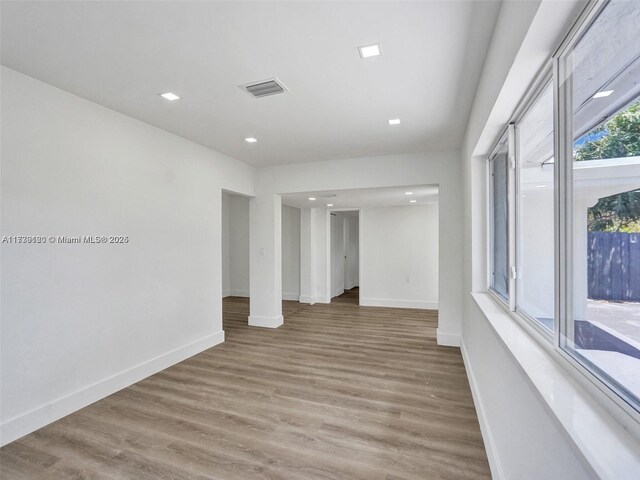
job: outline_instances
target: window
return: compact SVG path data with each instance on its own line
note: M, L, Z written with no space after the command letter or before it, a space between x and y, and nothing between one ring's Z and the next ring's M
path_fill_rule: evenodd
M640 2L611 0L589 5L577 27L553 59L554 68L541 77L490 155L490 289L509 306L515 317L527 321L553 342L555 349L583 372L599 380L603 390L638 419L640 410L640 81Z
M611 1L597 15L577 41L560 60L568 75L564 90L568 103L566 125L572 125L567 138L567 168L570 172L562 194L569 199L566 228L572 241L567 257L569 264L565 317L561 324L560 346L631 404L640 407L640 83L640 6L637 2Z
M526 316L533 319L550 333L554 331L554 287L555 283L554 246L555 236L554 220L553 95L553 85L548 81L541 93L522 117L516 124L516 133L518 168L517 215L517 253L516 310Z
M491 180L491 217L492 221L491 252L491 264L492 268L491 281L491 287L503 300L508 301L509 274L508 251L509 226L508 221L508 140L506 133L501 140L490 158Z

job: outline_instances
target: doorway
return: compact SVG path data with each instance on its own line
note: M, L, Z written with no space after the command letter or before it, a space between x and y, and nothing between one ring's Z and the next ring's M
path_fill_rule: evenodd
M337 211L330 212L330 259L331 269L330 289L332 302L359 304L359 271L360 267L359 236L359 210Z
M236 194L223 190L221 203L222 245L222 287L223 309L223 329L226 331L235 324L241 324L246 325L248 316L248 298L250 293L249 236L249 197ZM230 311L239 309L239 313L232 315ZM246 308L247 315L243 315Z

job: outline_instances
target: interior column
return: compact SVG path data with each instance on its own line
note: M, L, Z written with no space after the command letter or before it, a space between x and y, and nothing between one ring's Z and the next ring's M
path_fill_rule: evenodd
M281 196L272 194L261 194L250 200L250 315L248 321L248 325L275 328L283 324L282 307L282 283L281 244Z

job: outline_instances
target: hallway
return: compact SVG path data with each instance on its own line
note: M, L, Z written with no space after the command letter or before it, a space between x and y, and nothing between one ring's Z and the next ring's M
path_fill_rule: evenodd
M332 303L337 303L355 305L359 305L359 287L355 287L346 291L342 294L332 299Z
M350 479L471 479L490 478L488 463L459 350L435 345L436 311L359 307L343 302L310 306L284 301L285 325L275 330L247 326L248 299L231 296L223 301L226 342L146 379L4 447L0 455L2 480L72 478L113 479Z

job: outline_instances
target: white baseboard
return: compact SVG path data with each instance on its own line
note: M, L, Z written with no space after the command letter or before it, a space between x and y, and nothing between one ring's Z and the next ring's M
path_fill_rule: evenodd
M461 342L461 352L471 391L485 447L493 480L501 480L505 477L496 451L494 447L494 442L486 415L479 392L475 376L469 360L467 351L463 342Z
M460 335L451 333L442 332L437 328L437 344L441 346L445 346L460 347Z
M247 290L229 290L223 292L223 298L229 297L229 296L250 298L250 292ZM282 293L282 300L288 300L299 301L300 296L298 294L290 293ZM308 302L302 302L305 303L310 303Z
M0 433L1 445L5 445L101 399L188 358L223 342L224 338L224 330L151 359L117 374L97 382L84 388L7 421L0 426Z
M302 295L298 297L298 301L301 303L311 304L312 305L316 303L323 303L327 304L330 303L330 299L326 297L320 296L313 297L313 296L306 295Z
M283 324L283 316L281 315L272 317L260 316L254 316L248 316L248 323L250 326L254 326L270 328L277 328Z
M249 296L250 298L250 294L249 290L235 289L230 289L227 296L244 297L248 298Z
M438 310L438 302L430 301L421 301L399 300L382 299L360 298L360 306L367 306L388 307L397 308L410 308L423 309Z

